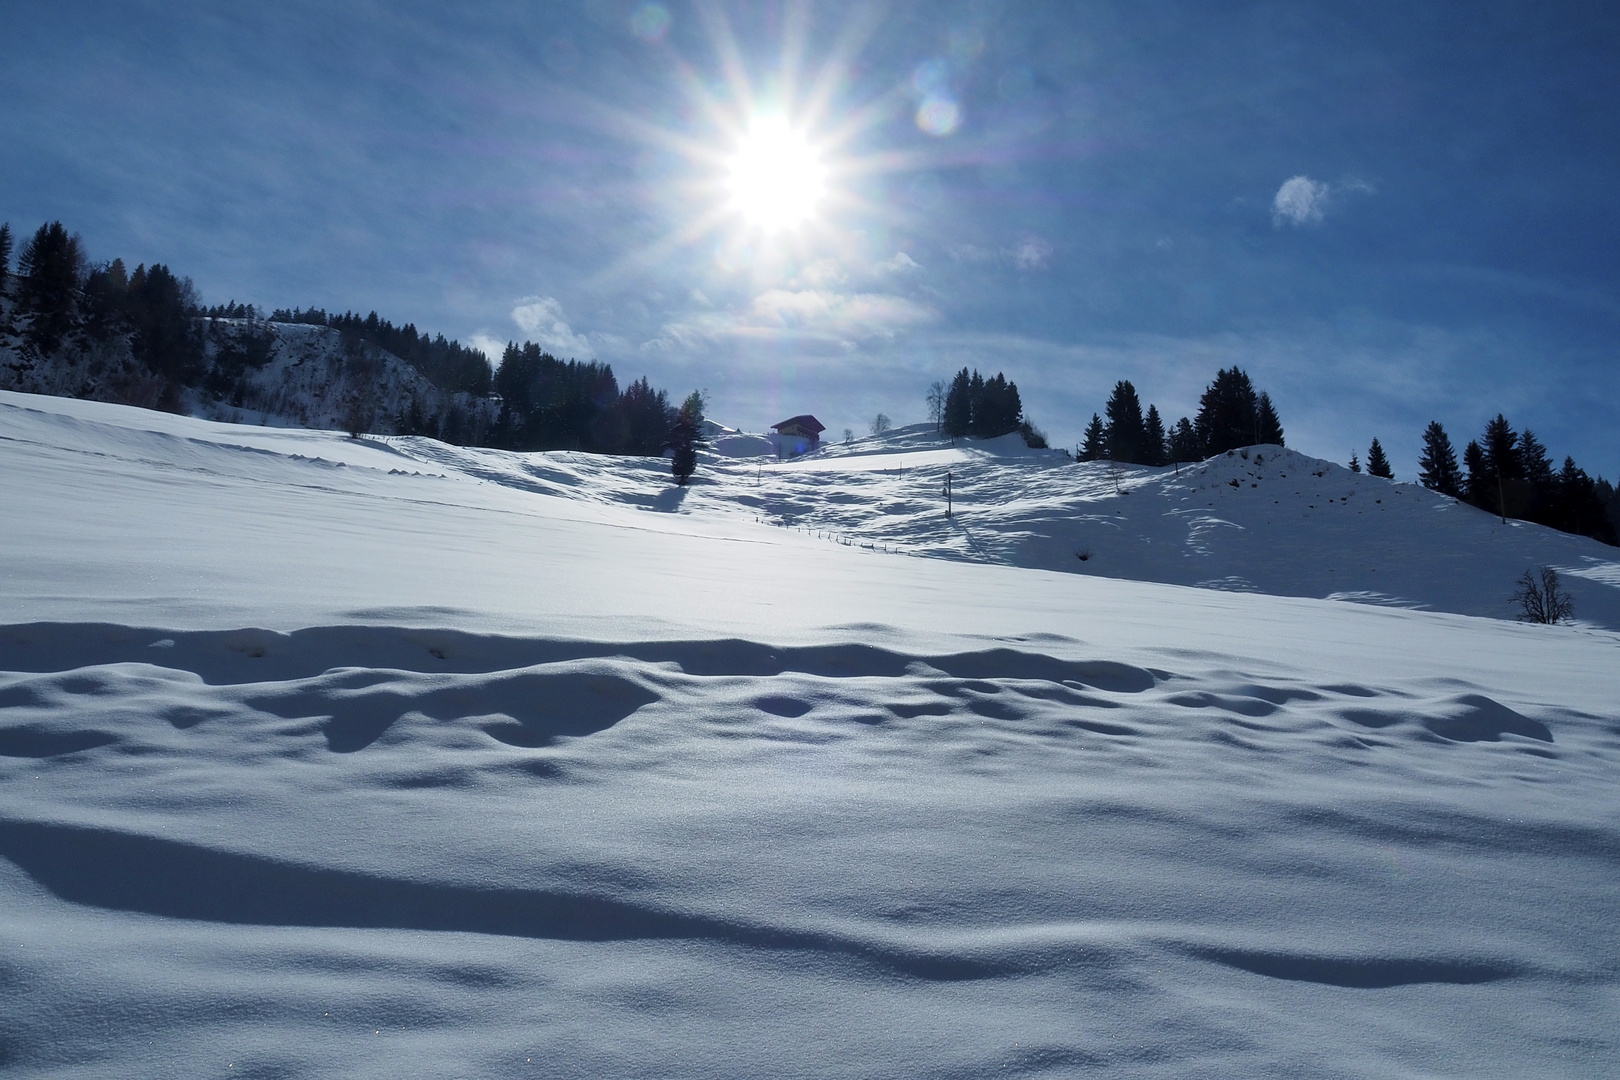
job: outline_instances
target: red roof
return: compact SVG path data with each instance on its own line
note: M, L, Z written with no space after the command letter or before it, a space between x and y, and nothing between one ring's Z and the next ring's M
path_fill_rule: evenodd
M772 426L774 430L779 432L783 429L792 426L796 426L810 434L817 435L827 429L812 415L804 414L789 418Z

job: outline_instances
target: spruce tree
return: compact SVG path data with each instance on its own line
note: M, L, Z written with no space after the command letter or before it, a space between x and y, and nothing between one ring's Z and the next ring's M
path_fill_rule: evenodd
M1575 463L1572 457L1566 456L1562 468L1553 478L1551 492L1547 500L1546 524L1564 531L1590 537L1609 544L1617 544L1616 530L1609 520L1605 504L1605 495L1608 485L1601 480L1595 481Z
M1423 437L1423 450L1419 460L1420 468L1419 481L1424 487L1455 498L1461 495L1462 479L1455 453L1443 426L1437 421L1430 421Z
M954 438L967 435L971 426L972 414L972 389L969 369L965 367L954 376L946 397L943 420L945 433Z
M1139 397L1131 382L1122 380L1117 383L1105 407L1107 417L1106 434L1106 454L1111 460L1124 463L1143 463L1145 452L1145 437L1144 424Z
M1523 476L1518 445L1519 438L1503 414L1499 413L1488 423L1481 441L1485 467L1493 476L1503 480L1519 478Z
M1258 399L1258 415L1259 443L1280 446L1285 446L1284 432L1278 415L1268 393L1260 392Z
M1488 475L1482 493L1486 501L1482 504L1504 520L1509 516L1519 517L1523 515L1530 502L1528 485L1523 483L1523 465L1520 453L1519 438L1503 414L1499 413L1487 425L1482 440L1483 460Z
M985 434L985 384L983 378L975 368L971 373L969 380L968 402L971 410L967 429L968 434L981 437Z
M1169 459L1171 463L1190 462L1202 460L1204 456L1203 449L1196 430L1188 418L1184 416L1177 421L1169 436L1168 443Z
M1393 474L1386 456L1376 436L1371 443L1367 459L1367 470L1370 475L1387 479L1393 479Z
M3 290L9 272L13 241L13 237L9 223L0 223L0 290Z
M1553 525L1557 510L1555 504L1559 501L1556 476L1546 448L1532 431L1527 428L1519 436L1519 459L1525 490L1519 491L1523 517L1540 524Z
M1348 464L1349 471L1360 474L1362 470L1361 464L1355 452L1353 451Z
M72 328L77 311L79 295L85 272L85 261L80 237L68 233L59 221L41 226L20 252L18 266L21 287L20 298L33 315L32 335L36 344L46 351L54 350L61 338Z
M1235 366L1220 371L1201 397L1199 411L1195 421L1203 454L1210 456L1257 443L1259 434L1259 407L1258 396L1248 375Z
M1144 438L1145 456L1144 465L1159 466L1166 464L1168 451L1166 434L1162 420L1155 406L1150 404L1144 422Z
M1554 470L1545 447L1528 427L1520 434L1518 449L1521 474L1537 490L1546 490L1552 488L1554 477Z
M1080 450L1080 461L1092 461L1101 459L1106 451L1106 438L1104 425L1098 414L1094 413L1083 434L1083 440Z
M1479 442L1471 439L1465 448L1463 459L1466 472L1464 483L1464 493L1469 503L1482 509L1489 509L1495 505L1495 482L1487 465L1484 452Z
M700 391L694 391L682 404L670 429L669 444L672 451L671 470L678 486L685 486L695 471L698 449L701 444L701 430L703 399Z

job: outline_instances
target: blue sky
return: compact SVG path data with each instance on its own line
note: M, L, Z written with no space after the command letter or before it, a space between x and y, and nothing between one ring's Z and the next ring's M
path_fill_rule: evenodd
M21 233L54 218L81 232L93 257L163 262L194 279L207 300L372 311L468 342L534 338L561 355L611 361L622 383L644 373L676 395L706 387L715 418L755 429L802 410L858 431L880 409L900 423L922 419L926 384L966 364L1014 378L1034 422L1069 445L1120 377L1172 419L1190 411L1217 367L1239 363L1276 399L1292 446L1342 461L1377 435L1410 479L1424 423L1440 418L1459 447L1498 409L1595 473L1620 474L1620 11L1610 4L776 3L316 4L18 3L0 7L0 216ZM726 163L751 115L783 112L804 128L831 174L817 213L799 228L767 237L727 210Z

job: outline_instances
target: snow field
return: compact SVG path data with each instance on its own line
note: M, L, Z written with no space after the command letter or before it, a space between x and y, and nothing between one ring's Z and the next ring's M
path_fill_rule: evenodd
M97 404L0 397L0 499L12 512L0 536L0 1045L8 1076L1076 1076L1605 1076L1616 1069L1620 822L1612 795L1620 742L1615 632L1598 626L1542 628L1453 614L1132 581L1036 568L873 554L756 522L715 461L712 482L672 496L658 463L521 455L215 425ZM971 519L991 558L1019 520L1057 512L1059 470L1042 459L958 448L975 516L1007 507L1002 531ZM885 528L817 492L871 495L911 481L853 453L763 469L823 527ZM1379 536L1354 487L1334 512L1346 536ZM1260 584L1218 544L1204 565ZM1234 488L1227 517L1266 511ZM930 545L922 520L888 540Z

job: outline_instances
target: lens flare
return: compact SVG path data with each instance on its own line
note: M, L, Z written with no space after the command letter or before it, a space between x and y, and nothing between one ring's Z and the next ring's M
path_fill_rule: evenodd
M667 9L656 3L644 3L631 17L631 31L647 42L661 42L670 27L671 17Z
M797 227L813 215L826 190L827 170L816 148L782 117L764 117L755 119L729 162L729 186L734 209L753 225L769 234Z
M960 109L956 102L946 97L932 97L924 100L916 115L917 126L926 133L937 136L946 136L955 132L959 126L961 118Z

